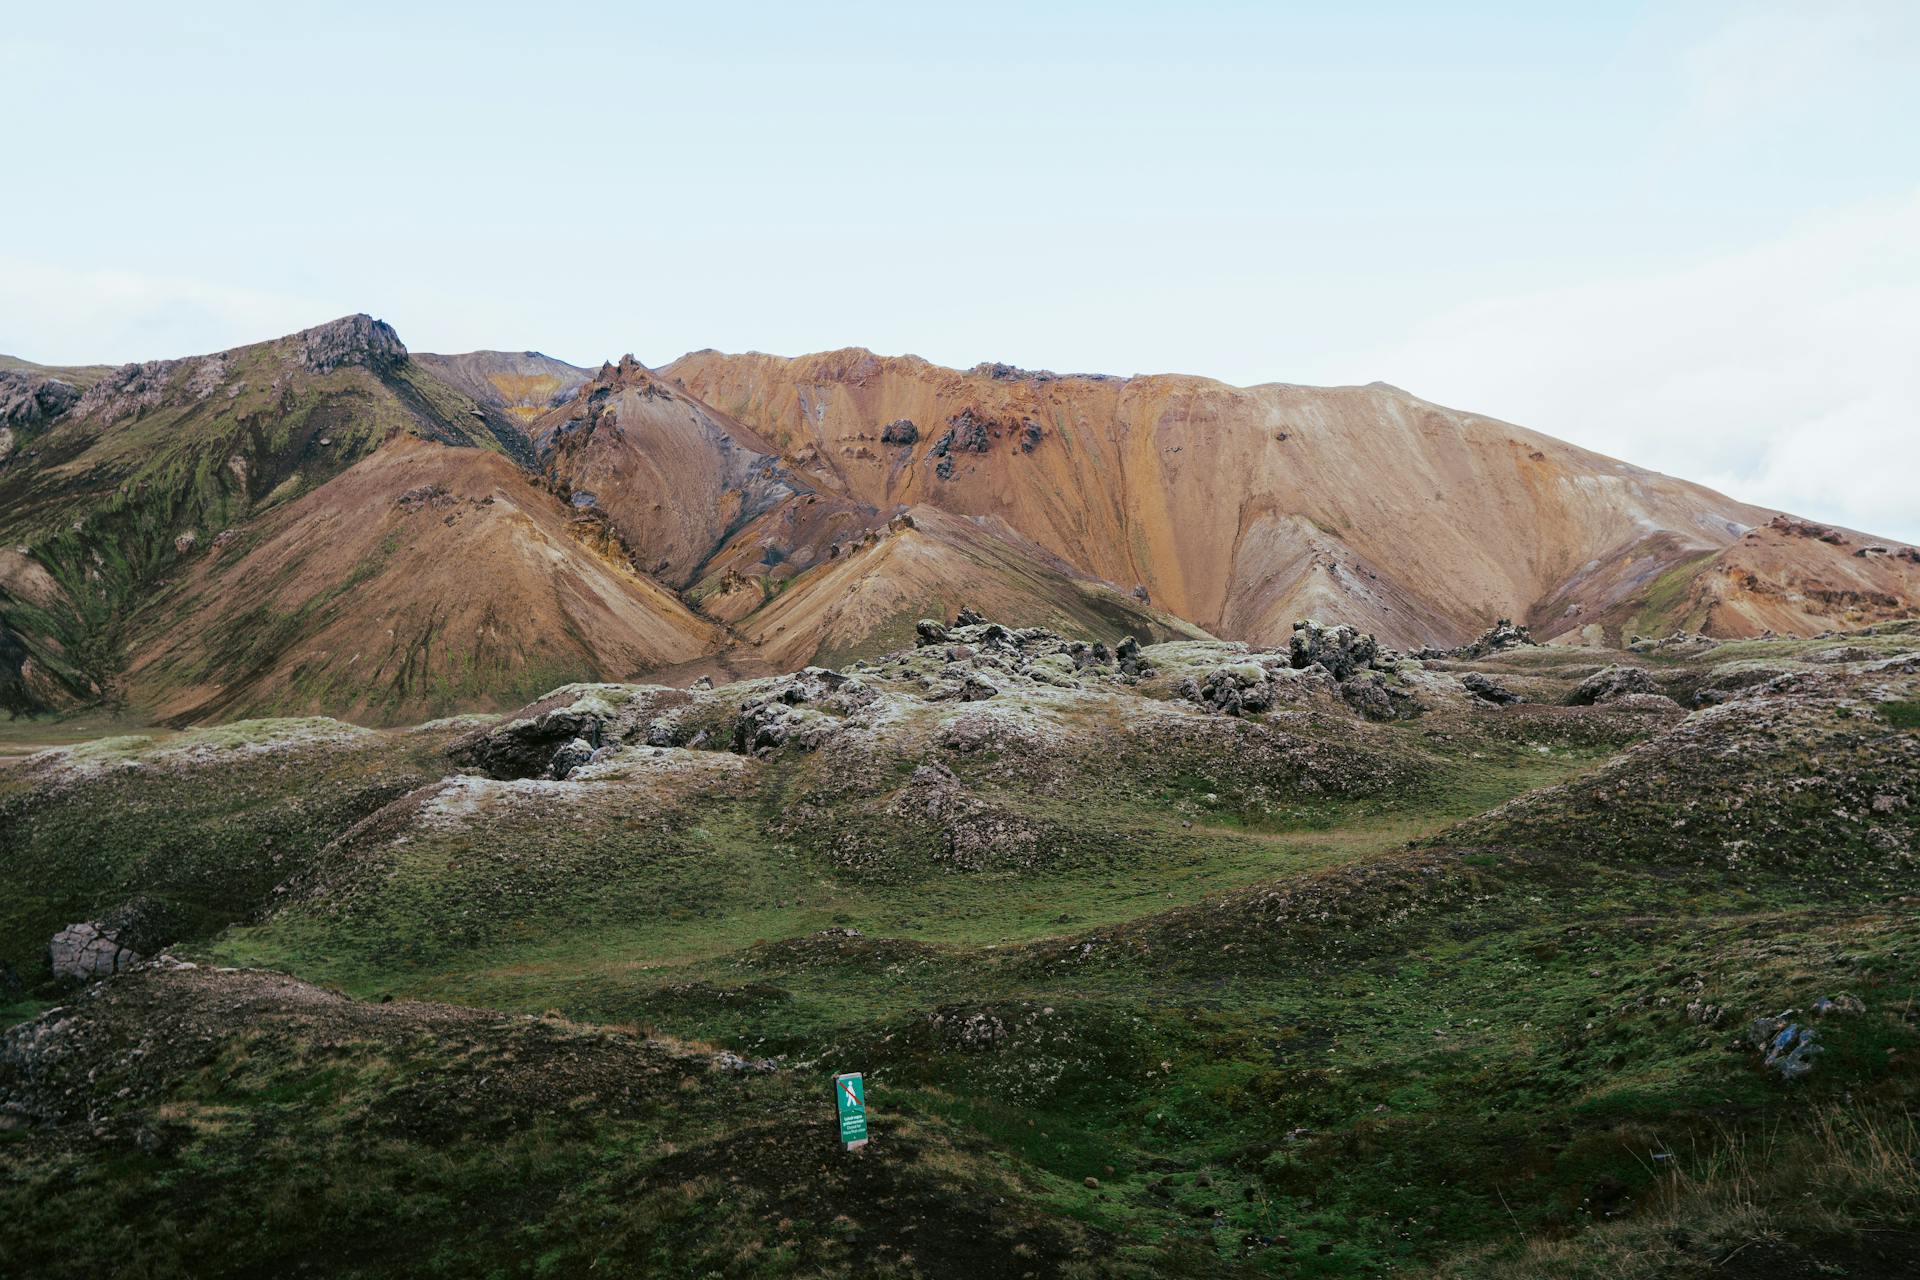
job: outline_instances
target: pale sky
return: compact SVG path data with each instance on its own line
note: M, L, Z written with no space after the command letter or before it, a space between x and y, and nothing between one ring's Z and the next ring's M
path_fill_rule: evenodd
M962 366L989 359L1061 370L1203 373L1237 383L1389 381L1432 400L1505 418L1753 501L1920 542L1920 5L1905 3L1511 5L1065 4L512 4L158 5L6 2L0 16L0 116L13 126L0 214L0 351L46 362L115 362L221 349L362 310L390 320L413 350L540 349L586 365L628 350L655 365L696 347L795 353L856 344Z

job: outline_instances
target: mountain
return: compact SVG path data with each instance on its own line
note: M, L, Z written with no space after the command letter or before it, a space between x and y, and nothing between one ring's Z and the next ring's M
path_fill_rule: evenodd
M746 524L813 486L791 472L752 432L711 412L695 398L665 384L630 356L607 365L563 403L530 421L530 432L545 478L574 508L598 512L643 559L648 571L677 586L691 585L709 558Z
M1586 620L1587 639L1599 641L1603 634L1660 636L1675 631L1691 631L1716 636L1809 635L1837 626L1857 627L1913 617L1920 575L1920 549L1784 515L1776 515L1720 550L1683 558L1624 599Z
M592 376L592 372L538 352L477 351L458 355L414 353L413 360L442 381L466 394L484 408L496 408L523 424L567 399Z
M1459 646L1497 617L1521 618L1546 638L1603 646L1682 629L1724 636L1814 632L1911 616L1920 597L1920 556L1914 549L1788 517L1480 415L1440 407L1392 387L1235 386L1184 375L1061 375L994 364L961 371L855 348L795 358L696 351L656 371L630 355L592 371L536 352L411 353L385 323L361 315L227 352L106 369L0 361L0 699L12 714L103 703L144 719L203 720L269 712L320 711L381 723L518 701L532 688L566 681L749 672L870 657L907 643L917 619L981 607L1013 626L1046 626L1106 641L1216 636L1264 647L1284 644L1301 616L1355 624L1400 647Z
M472 399L490 430L510 454L527 467L538 464L526 430L533 419L572 395L592 375L589 371L534 351L520 352L479 351L457 355L415 354L413 360L437 379Z
M1396 645L1461 644L1497 616L1522 617L1549 636L1623 641L1623 618L1681 619L1656 594L1664 575L1728 551L1777 514L1481 415L1442 408L1390 386L1319 388L1274 384L1241 389L1199 377L1058 375L987 364L966 372L852 348L798 358L694 352L662 368L661 375L753 429L849 498L881 507L914 503L996 520L1097 578L1146 589L1154 603L1219 635L1264 644L1283 643L1294 619L1309 615L1361 625ZM1766 616L1794 617L1796 630L1864 620L1839 578L1824 568L1796 583L1794 610L1717 609L1700 621L1729 635L1764 629ZM1903 612L1920 600L1920 576L1909 562L1888 560L1877 579Z
M1066 625L1107 640L1206 634L1097 580L996 520L957 519L934 508L860 501L815 460L793 455L628 357L605 366L563 403L532 419L529 428L543 478L576 512L601 521L644 571L681 590L705 615L729 626L753 662L782 666L869 656L910 641L915 620L971 606L991 609L1014 625Z
M319 488L253 521L239 538L192 561L147 609L167 622L139 645L126 676L149 714L170 720L215 721L246 715L326 712L369 723L519 703L558 682L620 678L693 658L722 644L720 629L695 615L670 591L638 572L500 454L400 436Z
M634 568L596 523L579 520L530 475L531 450L504 391L486 407L410 355L391 327L362 314L272 341L195 358L123 366L106 373L27 370L24 376L87 384L79 396L55 390L55 411L35 419L0 468L0 706L16 713L104 702L143 719L321 708L387 721L461 707L507 705L555 679L626 676L718 646L723 635ZM480 360L455 363L462 379L485 375Z

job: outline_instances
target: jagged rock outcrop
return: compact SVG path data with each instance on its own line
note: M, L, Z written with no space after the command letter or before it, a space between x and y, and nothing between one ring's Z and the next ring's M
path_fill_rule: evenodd
M952 479L955 467L954 454L958 452L986 453L991 445L991 422L975 413L972 409L963 409L949 419L948 430L939 437L929 451L928 456L936 459L935 474L942 480Z
M97 418L102 424L110 424L136 415L158 405L166 394L177 371L189 364L200 363L192 360L157 360L119 366L88 388L72 409L77 416ZM200 360L220 360L220 356L207 356Z
M1352 710L1372 720L1408 719L1425 709L1421 699L1399 673L1398 659L1379 646L1374 636L1343 624L1328 627L1309 619L1296 621L1287 654L1258 654L1179 681L1175 692L1211 712L1237 716L1266 712L1283 699L1290 701L1318 692L1337 696Z
M377 374L387 372L406 362L408 353L392 326L363 313L349 316L294 334L301 361L310 371L323 374L348 365L364 367Z
M1294 622L1289 647L1290 663L1296 669L1318 666L1339 681L1345 682L1357 671L1366 668L1392 669L1392 661L1383 654L1374 636L1346 624L1324 626L1310 618Z
M566 745L575 740L587 741L590 751L601 735L602 721L593 711L574 704L546 710L537 715L494 728L477 731L449 746L448 757L463 768L495 778L532 778L548 771Z
M1483 702L1501 706L1513 705L1525 701L1523 697L1495 679L1479 672L1470 672L1461 677L1462 684L1470 695Z
M1499 618L1491 627L1462 649L1459 656L1476 658L1499 652L1538 644L1528 627L1522 624L1517 625L1507 618Z
M1626 647L1631 652L1644 653L1674 651L1699 652L1717 647L1720 641L1700 633L1681 630L1660 638L1637 636L1632 637Z
M1000 691L996 685L975 673L965 673L956 680L935 686L927 692L928 701L946 701L973 702L984 701L998 695Z
M1694 691L1692 702L1697 707L1715 706L1732 700L1749 691L1757 689L1787 674L1790 669L1784 666L1755 662L1726 663L1710 672Z
M1838 546L1850 545L1842 532L1827 526L1781 514L1773 517L1768 523L1768 528L1789 536L1813 539Z
M1380 721L1411 718L1419 714L1424 706L1412 690L1390 680L1386 674L1376 671L1360 673L1340 682L1341 697L1351 708L1367 718Z
M910 446L916 443L919 437L919 432L915 423L909 419L900 418L886 424L882 431L881 442L887 445Z
M53 935L48 947L48 960L55 979L90 981L123 971L140 962L143 957L122 943L120 934L102 923L84 922L69 925Z
M1183 696L1210 711L1235 716L1260 713L1271 709L1274 703L1273 671L1256 660L1219 667L1197 679L1190 677L1182 681L1178 690Z
M548 770L556 780L565 780L577 769L593 760L596 750L595 745L584 738L573 738L566 742L554 753Z
M1659 689L1649 673L1643 668L1619 665L1606 667L1583 680L1576 688L1569 699L1570 705L1594 705L1612 702L1633 695L1658 694Z
M16 428L38 428L70 410L80 401L82 393L79 388L56 377L20 370L0 370L0 426Z
M768 752L791 745L804 750L814 749L839 730L842 718L877 699L879 695L861 680L824 668L810 667L776 682L771 689L741 705L734 733L734 750L748 754Z
M1778 1074L1784 1081L1800 1080L1813 1070L1813 1057L1824 1052L1824 1047L1818 1043L1816 1029L1791 1021L1784 1015L1779 1017L1755 1019L1749 1029L1749 1041L1762 1056L1762 1067Z
M576 685L557 690L508 723L480 728L452 742L446 756L462 769L502 780L548 776L563 779L582 764L625 746L640 743L656 746L705 746L700 729L684 723L688 713L713 703L697 701L695 693L658 686Z
M1510 619L1502 617L1468 644L1450 648L1427 646L1413 651L1412 656L1419 659L1473 659L1500 652L1539 644L1526 625L1513 623Z

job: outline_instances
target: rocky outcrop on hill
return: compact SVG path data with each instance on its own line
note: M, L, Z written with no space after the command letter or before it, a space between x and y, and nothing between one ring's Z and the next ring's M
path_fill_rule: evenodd
M407 361L408 353L392 326L363 313L349 316L294 334L302 364L313 373L325 374L343 366L361 366L377 374L388 372Z
M1681 630L1660 638L1633 636L1626 647L1629 651L1637 653L1668 652L1700 652L1717 647L1720 641L1700 633Z
M1494 624L1468 644L1451 648L1425 647L1415 650L1412 656L1421 659L1472 659L1510 650L1539 644L1525 624L1516 625L1509 618L1498 618Z
M20 370L0 370L0 427L32 429L45 425L74 407L83 395L78 387L56 377Z
M975 414L970 408L950 417L948 430L938 438L928 452L929 457L937 459L935 473L942 480L952 479L955 466L953 454L957 452L985 453L990 447L989 423Z
M1496 619L1495 624L1463 648L1460 656L1476 658L1503 651L1538 644L1527 626L1514 624L1509 618Z
M916 644L918 648L943 647L947 682L929 696L977 700L984 691L976 687L971 698L962 687L970 681L991 689L976 673L984 669L1055 686L1075 683L1079 673L1139 675L1148 668L1131 636L1121 643L1119 655L1104 643L1072 639L1041 627L1011 628L989 620L974 610L962 609L950 627L928 618L916 622Z
M681 714L692 708L696 696L686 691L647 685L573 685L554 691L506 723L480 728L452 742L446 756L460 768L498 779L565 777L599 750L635 743L679 746L681 737L676 728ZM584 744L588 753L583 759L574 743Z
M1773 517L1768 523L1768 528L1792 537L1809 538L1839 546L1848 545L1848 540L1840 531L1827 526L1799 519L1784 514Z
M1257 659L1223 665L1198 677L1188 676L1176 687L1181 696L1209 711L1232 716L1256 714L1272 709L1278 699L1278 684L1281 670L1285 670L1290 684L1295 680L1292 668L1283 668L1276 656L1267 656L1264 661ZM1330 689L1334 683L1321 672L1321 678Z
M595 745L583 738L573 738L566 742L554 753L548 771L555 780L564 780L580 767L591 762L596 754Z
M774 687L742 704L733 737L734 749L747 754L766 753L788 745L813 749L838 730L841 718L874 701L880 695L862 681L824 668L810 667L776 682Z
M1479 672L1468 672L1461 678L1462 684L1470 695L1481 701L1500 706L1513 705L1526 700L1498 680Z
M1658 694L1658 687L1648 672L1643 668L1618 665L1606 667L1583 680L1574 690L1569 700L1570 705L1595 705L1613 702L1634 695Z
M1380 647L1374 636L1347 625L1325 626L1309 619L1296 622L1288 653L1250 653L1242 660L1183 678L1175 688L1178 695L1212 712L1235 716L1259 714L1283 703L1299 703L1318 693L1338 697L1348 708L1372 720L1391 720L1416 716L1426 707L1417 691L1402 675L1398 657Z
M83 922L70 925L57 932L49 942L48 961L55 979L89 981L125 970L140 962L141 956L123 944L118 934L99 923Z
M175 374L185 366L220 360L221 356L209 356L194 360L158 360L120 366L103 377L87 390L73 408L76 416L96 418L105 425L137 415L161 403L173 381Z
M1289 647L1290 664L1294 668L1320 667L1339 681L1344 681L1363 668L1393 669L1392 660L1384 654L1373 635L1344 624L1324 626L1310 618L1294 622Z

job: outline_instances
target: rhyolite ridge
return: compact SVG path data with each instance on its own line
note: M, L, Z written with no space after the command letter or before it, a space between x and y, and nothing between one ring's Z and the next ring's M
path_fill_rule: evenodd
M386 322L356 314L267 342L196 357L64 370L0 361L0 704L13 716L99 707L140 722L199 723L264 712L339 714L378 724L515 704L561 681L749 675L876 656L911 642L915 620L978 607L1012 628L1040 627L1105 645L1214 637L1282 648L1306 616L1424 657L1476 657L1542 641L1617 648L1646 636L1804 634L1910 618L1920 603L1920 550L1767 510L1389 387L1228 386L1199 377L1056 374L989 362L964 371L853 349L792 359L698 351L655 370L629 355L589 370L532 351L414 355ZM1376 717L1405 714L1389 669L1337 650L1310 659ZM1260 705L1270 692L1243 672L1203 681L1208 706Z

